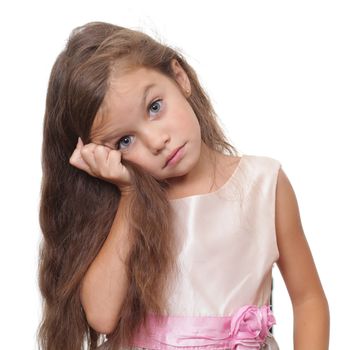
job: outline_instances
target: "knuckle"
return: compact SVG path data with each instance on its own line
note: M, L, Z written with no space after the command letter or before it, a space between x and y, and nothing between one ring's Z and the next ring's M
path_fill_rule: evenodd
M95 148L95 152L100 152L105 148L101 145L97 145Z
M109 156L114 158L115 159L116 159L120 160L121 156L121 153L120 152L116 150L113 150L111 151Z
M106 179L108 178L108 174L105 169L100 169L99 174L99 176Z
M104 177L108 179L113 179L115 178L115 174L114 174L113 170L108 167L109 168L104 169Z
M83 146L85 147L81 149L80 152L82 155L87 155L91 152L90 151L87 147Z
M69 159L69 164L75 166L78 164L79 158L76 154L73 154Z
M90 152L96 147L96 145L92 143L88 144L84 146L83 146L82 150L84 150Z

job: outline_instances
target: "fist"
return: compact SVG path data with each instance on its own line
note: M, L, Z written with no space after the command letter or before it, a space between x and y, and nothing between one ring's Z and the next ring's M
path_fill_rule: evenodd
M92 143L85 145L79 137L76 147L69 160L70 164L75 167L86 172L90 175L104 180L117 185L121 191L125 191L130 190L131 182L131 178L130 173L126 167L121 162L121 151L113 150L105 146Z

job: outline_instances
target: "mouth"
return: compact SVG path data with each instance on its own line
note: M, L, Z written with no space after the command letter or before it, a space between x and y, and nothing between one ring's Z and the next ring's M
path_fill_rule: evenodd
M184 146L185 144L177 148L172 152L171 153L168 157L164 166L164 168L173 160L178 153Z

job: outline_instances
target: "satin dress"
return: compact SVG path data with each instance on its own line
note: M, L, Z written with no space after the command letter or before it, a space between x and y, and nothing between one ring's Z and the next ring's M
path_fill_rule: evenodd
M265 156L243 155L233 173L224 185L214 192L170 200L174 215L175 231L177 242L177 261L178 267L168 291L168 314L156 322L154 316L150 315L151 328L136 335L132 349L184 350L217 349L265 349L276 350L280 348L269 329L277 322L272 313L270 302L272 277L272 269L279 256L275 228L275 196L278 173L281 165L277 160Z

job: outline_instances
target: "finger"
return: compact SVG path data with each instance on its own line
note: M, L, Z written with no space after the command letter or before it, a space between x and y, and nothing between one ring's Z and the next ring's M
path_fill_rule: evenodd
M108 167L116 167L116 165L121 164L121 152L116 150L111 150L108 155L107 159L107 163Z
M108 154L110 150L110 149L106 147L103 145L97 145L94 150L94 154L95 154L96 161L106 161Z
M116 150L111 150L108 155L107 162L109 169L114 169L113 173L114 172L118 174L119 179L121 182L129 184L131 180L131 177L129 171L121 161L121 152Z
M81 170L83 170L89 173L90 175L90 169L86 162L82 159L79 149L75 149L69 160L69 163L75 167Z
M80 153L82 158L88 166L90 168L90 172L92 172L94 176L97 176L98 172L98 168L96 162L94 153L97 145L93 143L91 143L84 146L80 149Z
M79 136L78 138L78 142L76 148L78 148L80 150L84 145L81 138Z
M109 171L107 161L108 155L110 151L109 148L106 147L102 145L97 145L94 151L95 161L100 174L103 178L109 175Z

